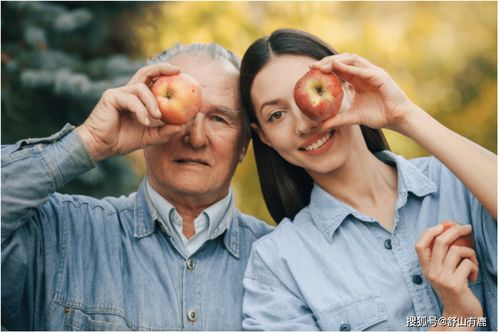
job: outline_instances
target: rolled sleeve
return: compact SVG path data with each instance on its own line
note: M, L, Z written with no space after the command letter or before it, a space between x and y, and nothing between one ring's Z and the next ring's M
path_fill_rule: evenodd
M61 131L49 137L36 139L26 139L19 141L14 145L2 146L2 182L1 186L2 194L2 242L14 230L20 226L22 221L33 214L36 209L40 207L49 199L49 195L53 193L71 180L94 167L95 163L89 155L79 137L73 130L73 126L67 124Z

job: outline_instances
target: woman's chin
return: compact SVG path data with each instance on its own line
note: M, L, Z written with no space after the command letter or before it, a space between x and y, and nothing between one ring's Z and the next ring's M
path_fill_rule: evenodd
M340 167L337 163L331 163L331 161L323 161L323 163L316 163L313 165L305 166L304 168L312 177L315 175L323 175L332 173Z

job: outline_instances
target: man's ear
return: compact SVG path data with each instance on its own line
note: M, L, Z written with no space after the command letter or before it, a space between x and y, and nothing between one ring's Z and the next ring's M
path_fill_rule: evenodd
M247 151L248 144L245 144L241 149L241 153L240 151L238 162L241 163L243 162L245 155Z
M259 137L262 142L270 147L272 147L271 143L270 143L266 137L264 132L261 129L256 123L251 123L250 125L253 130L257 133Z

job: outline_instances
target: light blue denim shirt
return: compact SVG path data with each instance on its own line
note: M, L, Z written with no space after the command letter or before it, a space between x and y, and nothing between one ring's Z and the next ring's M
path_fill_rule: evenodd
M270 231L270 226L240 212L232 205L222 217L228 221L228 229L220 236L207 242L191 257L183 256L179 243L172 235L171 226L163 221L150 203L143 183L137 192L126 197L97 199L83 196L64 195L55 192L70 180L93 167L94 163L86 152L77 134L72 131L72 126L66 126L62 131L48 138L23 140L14 145L2 147L2 200L1 209L2 271L1 278L2 326L13 330L241 330L243 289L242 280L252 244L256 239Z
M415 243L426 229L444 220L451 220L464 224L472 224L479 263L479 278L469 286L482 303L488 326L484 329L497 330L497 224L478 201L451 172L435 158L421 158L409 161L387 151L377 156L386 162L396 164L398 176L398 198L396 202L395 225L391 233L374 219L361 213L331 196L316 184L312 191L310 205L299 212L292 222L286 218L273 232L254 243L243 284L245 288L243 330L400 330L427 330L423 323L441 315L442 305L430 285L423 276L415 249Z

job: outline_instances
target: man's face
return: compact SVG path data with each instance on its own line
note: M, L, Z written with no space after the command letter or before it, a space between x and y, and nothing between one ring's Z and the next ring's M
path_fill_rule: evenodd
M174 56L169 62L197 80L201 87L203 100L201 111L186 126L185 131L176 134L165 144L148 147L144 149L147 167L148 180L156 191L167 198L178 198L178 196L187 196L191 198L197 198L204 203L212 203L224 197L228 192L230 182L238 162L242 161L247 142L243 137L243 122L239 100L238 85L239 72L230 63L219 60L215 61L205 56L185 55Z

